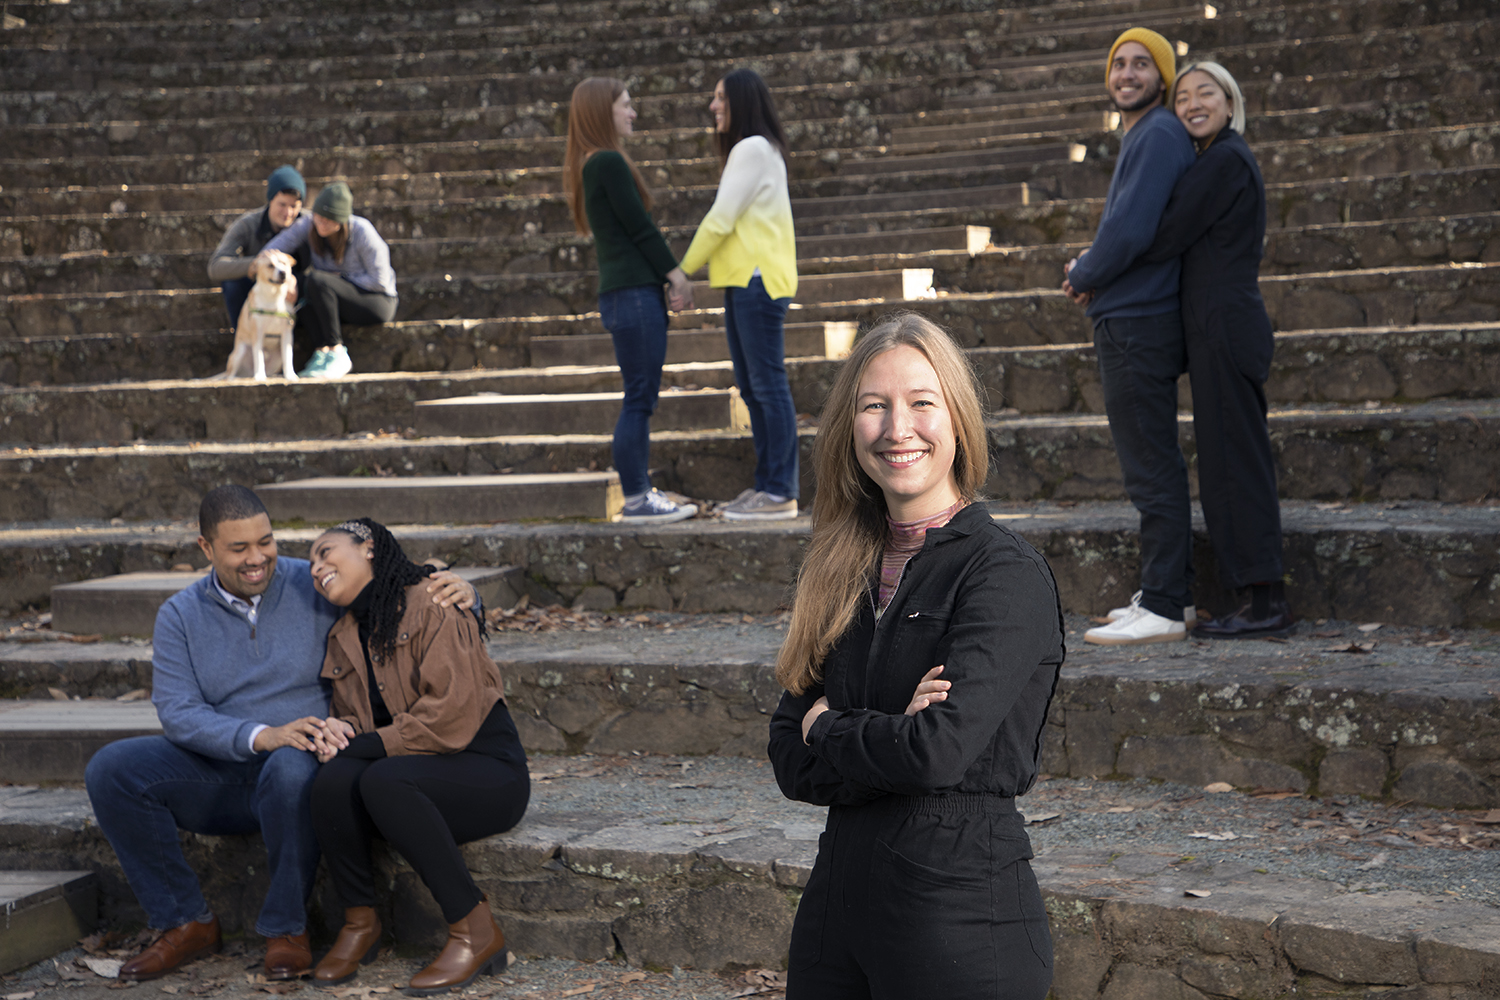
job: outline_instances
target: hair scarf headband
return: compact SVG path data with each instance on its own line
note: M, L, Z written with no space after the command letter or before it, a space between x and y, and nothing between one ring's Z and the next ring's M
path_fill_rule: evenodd
M358 521L351 520L343 522L335 526L330 530L343 532L349 534L363 542L372 540L372 533L368 526Z

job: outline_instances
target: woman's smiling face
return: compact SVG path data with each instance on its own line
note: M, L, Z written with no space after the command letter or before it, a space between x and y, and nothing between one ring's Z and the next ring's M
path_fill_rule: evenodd
M1232 101L1209 74L1198 69L1186 74L1175 86L1175 112L1193 139L1201 144L1211 139L1227 126L1233 114Z
M313 544L311 551L311 571L315 589L332 603L341 607L347 607L373 578L372 562L373 554L373 542L361 542L342 531L329 531L320 536Z
M956 452L955 426L935 369L922 352L904 344L873 357L865 369L858 390L854 428L854 450L861 467L883 491L891 518L902 521L933 515L958 502L960 495L953 469Z

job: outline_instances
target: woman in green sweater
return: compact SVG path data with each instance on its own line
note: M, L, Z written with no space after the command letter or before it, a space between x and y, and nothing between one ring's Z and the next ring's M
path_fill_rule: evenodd
M652 198L639 172L622 147L621 138L631 133L636 114L623 80L591 77L576 85L571 99L564 173L573 216L579 233L594 234L599 270L599 305L602 323L610 333L624 386L624 399L613 437L613 459L625 495L624 520L639 523L665 523L687 519L698 512L695 504L677 504L649 484L649 421L656 408L667 341L667 313L664 286L670 284L675 298L691 299L691 285L651 217Z

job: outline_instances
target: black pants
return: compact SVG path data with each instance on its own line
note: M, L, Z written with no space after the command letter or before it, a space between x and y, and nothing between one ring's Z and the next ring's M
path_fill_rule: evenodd
M928 996L951 1000L1043 1000L1051 986L1053 955L1045 908L1029 864L1030 844L1013 800L984 794L913 797L891 796L860 807L831 807L814 868L796 914L790 948L788 1000L906 1000Z
M1225 588L1233 589L1282 578L1282 542L1274 462L1268 434L1264 390L1273 345L1269 332L1235 341L1214 330L1186 329L1176 312L1149 317L1100 320L1094 332L1108 418L1127 493L1141 515L1142 605L1159 616L1180 618L1183 607L1194 604L1191 513L1186 465L1178 442L1177 379L1185 371L1191 376L1200 501Z
M1188 371L1191 379L1200 500L1219 566L1221 582L1229 590L1283 578L1283 545L1275 466L1266 420L1267 404L1264 391L1275 343L1268 319L1261 326L1247 322L1231 332L1218 325L1199 324L1184 316Z
M312 821L337 894L345 907L372 906L376 903L371 844L378 835L403 855L433 894L448 923L455 923L475 908L482 898L457 845L509 830L520 820L529 801L529 778L524 759L504 760L471 751L453 754L401 756L370 760L337 756L322 767L312 789Z
M1187 368L1187 353L1179 311L1154 316L1104 319L1095 324L1095 342L1107 415L1127 494L1140 515L1141 578L1142 606L1155 614L1180 621L1186 606L1194 604L1191 512L1187 468L1178 440L1177 380Z
M310 348L332 347L341 343L341 323L345 321L359 325L373 325L392 321L399 300L395 297L362 289L335 273L310 267L302 275L298 297L306 303L298 315L307 329Z

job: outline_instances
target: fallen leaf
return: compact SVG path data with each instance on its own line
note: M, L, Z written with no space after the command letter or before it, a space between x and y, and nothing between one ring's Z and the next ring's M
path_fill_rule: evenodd
M1192 889L1188 889L1183 892L1185 896L1200 898L1206 898L1212 895L1211 890Z
M289 981L278 981L258 984L255 987L256 990L278 995L285 995L298 990L301 988L300 983Z
M1342 631L1324 631L1320 632L1313 632L1310 637L1323 639L1324 638L1339 638L1343 636Z
M4 995L3 1000L32 1000L38 993L34 990Z
M1376 868L1385 864L1389 857L1388 852L1379 852L1369 860L1356 866L1356 870L1364 871Z
M1358 631L1365 633L1373 632L1383 627L1383 623L1373 622L1375 623L1368 623L1357 626Z
M1234 791L1234 787L1226 782L1215 782L1204 786L1203 791L1211 793L1226 793Z
M1230 831L1225 831L1221 833L1216 833L1199 831L1195 831L1187 835L1191 838L1198 839L1204 839L1212 841L1229 841L1239 839L1238 835Z
M646 973L639 971L632 971L619 978L618 981L621 985L644 980L647 978Z
M592 993L599 984L597 983L589 983L587 985L572 989L563 991L559 996L566 997L572 997Z
M117 978L121 967L124 963L117 959L85 956L77 960L81 962L97 975L104 978Z
M1040 813L1030 813L1022 812L1022 816L1026 823L1031 824L1041 823L1058 818L1061 814L1060 812Z
M47 690L49 694L54 700L67 701L71 700L68 694L60 689L55 687L49 687Z
M89 980L95 978L94 973L78 968L71 964L65 965L54 960L54 965L59 976L62 980Z
M1116 807L1111 807L1106 810L1107 813L1116 814L1131 813L1135 811L1135 807L1131 806L1114 806Z
M133 702L143 700L149 698L150 693L147 689L139 688L117 697L115 700L119 702Z
M1472 818L1473 822L1481 824L1500 824L1500 809L1491 809L1482 816Z
M83 644L87 644L100 642L103 638L102 634L87 634L57 633L56 637L61 641Z
M1378 644L1374 641L1367 643L1356 643L1352 642L1346 645L1335 646L1326 648L1324 652L1363 654L1371 652Z

